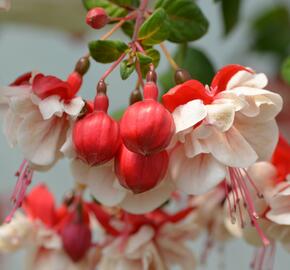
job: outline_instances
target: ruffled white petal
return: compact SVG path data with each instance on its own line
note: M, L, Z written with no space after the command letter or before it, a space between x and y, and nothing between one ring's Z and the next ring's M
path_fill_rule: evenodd
M206 108L207 112L207 116L206 119L209 124L213 125L218 128L221 132L224 132L230 129L230 128L233 124L235 115L235 108L232 104L226 103L224 104L217 104L207 105Z
M88 186L90 193L94 196L96 200L105 205L110 207L118 205L125 197L128 191L120 186L113 170L113 167L111 163L109 163L101 166L91 167L89 171L88 178Z
M262 73L256 74L246 71L243 70L236 73L229 81L227 85L226 90L230 90L235 88L241 86L256 88L261 88L261 89L267 86L268 82L268 80L265 74Z
M50 96L42 100L40 100L38 106L44 120L50 119L53 115L60 117L63 115L63 105L61 101L60 102L60 97L56 95L52 96Z
M172 177L176 184L177 188L186 193L194 195L202 194L208 191L223 181L226 175L226 171L225 166L218 162L212 155L206 154L201 154L192 158L187 158L184 153L181 147L175 149L171 156L170 166L169 169Z
M258 157L256 153L247 141L243 137L235 127L231 127L227 132L223 133L219 132L216 128L212 128L211 136L208 137L207 141L207 145L210 152L218 161L227 166L231 167L246 168L253 164L257 159Z
M64 143L61 147L60 150L64 155L66 157L71 159L76 158L77 155L76 154L73 143L72 136L73 122L70 123L70 128L68 130L66 135L66 139Z
M23 119L17 114L15 113L10 109L9 108L6 114L5 114L3 126L3 131L6 138L10 146L12 147L16 146L17 142L17 133L20 125Z
M17 139L20 147L23 153L25 158L37 165L44 166L48 166L54 163L60 156L60 152L59 150L64 141L64 137L66 133L68 128L68 124L66 119L62 118L54 117L48 120L43 120L42 116L39 112L35 111L28 114L22 122L18 130L18 135Z
M73 116L78 116L82 109L85 104L85 103L81 97L75 97L68 103L63 103L64 110L68 115Z
M136 214L140 214L148 212L153 210L157 208L167 201L170 197L175 188L173 184L168 177L164 177L166 178L155 188L146 192L139 194L135 194L128 192L124 200L120 204L120 206L130 213Z
M258 156L258 160L263 161L270 159L275 149L278 142L279 136L279 130L276 121L272 120L267 122L259 123L248 123L245 121L236 120L235 126L239 131L240 133L251 146L254 150Z
M201 100L194 100L182 105L178 106L173 112L172 114L175 124L177 133L187 129L194 126L196 124L202 120L206 117L206 109Z
M72 175L75 181L76 182L78 183L87 185L88 184L88 180L91 167L80 160L76 159L73 159L70 164L70 167Z

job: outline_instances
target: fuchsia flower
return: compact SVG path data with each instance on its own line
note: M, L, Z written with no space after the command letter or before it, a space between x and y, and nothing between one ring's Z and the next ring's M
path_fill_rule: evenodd
M171 215L162 210L157 210L151 213L144 215L132 215L125 213L122 214L117 223L119 228L118 235L114 234L114 239L103 249L101 259L98 266L100 270L111 270L116 269L125 270L132 269L136 270L157 269L170 270L173 266L177 266L183 270L187 270L194 269L196 263L193 252L187 247L185 243L196 238L199 233L192 220L192 208L188 208Z
M82 81L82 77L77 72L73 72L65 82L55 77L38 74L27 73L20 77L13 83L9 86L0 88L0 104L4 112L4 133L8 141L11 146L19 146L25 158L17 173L18 179L12 199L16 205L6 220L9 221L18 207L20 207L27 187L32 181L33 170L45 170L53 166L62 155L61 148L65 141L67 132L73 120L77 117L84 105L82 98L74 96L80 88Z
M172 113L176 127L176 134L172 144L170 171L172 177L176 182L177 187L188 194L199 194L207 191L219 183L233 171L248 167L258 160L266 160L270 158L278 140L278 129L274 119L281 109L283 101L279 95L263 89L267 83L267 77L263 74L255 74L252 70L236 65L230 65L220 70L213 80L211 87L203 86L199 81L191 80L175 87L163 96L163 103Z

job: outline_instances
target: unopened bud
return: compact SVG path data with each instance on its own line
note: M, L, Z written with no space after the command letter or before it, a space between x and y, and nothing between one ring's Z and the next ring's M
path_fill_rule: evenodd
M147 82L152 82L156 83L157 81L157 75L155 71L153 70L151 70L147 73L146 78Z
M107 91L107 86L104 80L100 80L97 86L97 94L101 94L101 93L106 95Z
M175 73L175 80L176 84L181 84L191 79L192 79L192 78L190 74L187 70L183 69L178 69Z
M86 23L90 26L95 29L100 29L104 27L109 21L109 17L108 16L103 8L96 7L96 8L91 9L87 14L86 19Z
M81 75L84 76L82 75L86 74L90 66L90 62L88 57L83 57L81 58L80 58L75 67L75 71Z
M137 102L142 101L142 95L140 90L139 89L135 89L131 94L130 99L130 105L131 105Z

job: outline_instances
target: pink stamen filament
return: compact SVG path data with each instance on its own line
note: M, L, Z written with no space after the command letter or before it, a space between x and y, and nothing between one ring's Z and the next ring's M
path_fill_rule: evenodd
M242 215L242 211L241 211L239 203L240 199L239 192L237 192L239 189L242 198L246 206L247 211L250 218L253 226L255 226L256 229L265 247L266 246L270 244L270 243L260 227L257 221L259 217L255 210L255 207L248 188L245 182L245 180L240 170L241 169L233 168L229 168L229 172L231 184L232 186L235 203L234 206L236 211L236 203L238 204L241 223L242 228L244 225L244 221Z
M26 191L28 187L31 183L33 175L33 171L29 166L28 162L25 159L20 166L20 167L16 174L18 177L18 179L12 194L11 198L13 205L12 209L8 216L6 217L5 222L7 223L11 222L12 219L15 213L22 205L22 203L25 197Z

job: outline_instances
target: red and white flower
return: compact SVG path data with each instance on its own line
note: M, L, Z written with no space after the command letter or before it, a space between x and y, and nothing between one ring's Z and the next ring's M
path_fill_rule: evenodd
M253 70L237 65L229 65L220 70L216 75L210 87L204 86L198 81L190 80L173 88L163 96L163 102L166 108L172 112L176 127L176 134L172 144L170 171L171 175L179 189L189 194L201 194L212 188L222 181L225 177L232 178L231 174L237 174L239 169L248 167L259 160L268 160L274 150L278 140L278 129L274 118L280 111L282 107L282 98L277 94L263 89L267 84L267 77L263 74L256 74Z
M9 86L0 88L0 102L5 113L4 124L4 132L11 146L18 145L22 151L25 159L29 161L33 167L41 169L52 166L62 155L60 149L65 140L66 133L70 125L70 121L77 117L84 105L83 99L75 96L81 85L82 80L81 76L74 72L70 76L66 82L52 76L45 76L41 74L33 75L29 73L21 77Z
M117 235L114 240L103 249L100 264L98 265L100 270L111 270L115 269L126 270L142 270L153 269L168 270L177 265L180 269L185 270L195 269L196 262L193 252L184 244L188 241L193 240L197 237L196 228L193 224L192 220L191 209L187 209L174 215L170 215L160 209L156 211L143 216L136 216L125 213L123 219L119 221L119 226L122 232L119 236Z

